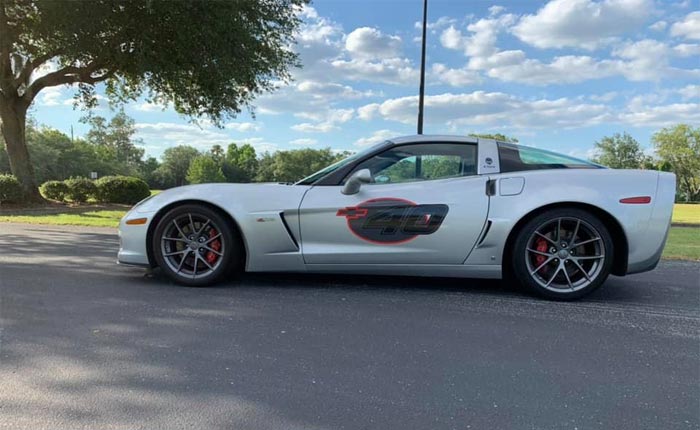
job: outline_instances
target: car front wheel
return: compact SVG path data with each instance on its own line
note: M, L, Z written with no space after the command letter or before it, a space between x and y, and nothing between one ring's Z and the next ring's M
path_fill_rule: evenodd
M159 267L166 276L181 284L192 286L206 286L216 283L233 271L239 269L241 258L240 241L225 219L216 211L202 205L184 205L172 209L161 218L156 227L152 240L153 254Z
M562 208L545 212L535 217L524 225L517 237L513 254L513 271L520 283L540 296L557 300L573 300L588 294L603 284L609 275L612 267L614 250L612 238L606 227L598 218L586 211L574 208L568 209Z

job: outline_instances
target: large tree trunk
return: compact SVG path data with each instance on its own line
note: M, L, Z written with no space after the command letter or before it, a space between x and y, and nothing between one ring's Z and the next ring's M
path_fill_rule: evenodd
M22 103L5 100L0 100L0 116L1 124L0 128L4 139L10 165L11 171L19 181L23 189L26 201L33 202L44 201L39 193L35 180L33 167L31 163L26 141L26 116L27 108Z

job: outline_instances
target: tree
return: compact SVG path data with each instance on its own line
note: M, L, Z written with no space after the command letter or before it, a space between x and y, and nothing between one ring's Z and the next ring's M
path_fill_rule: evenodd
M190 146L181 145L176 147L166 149L163 154L161 166L156 170L164 181L171 182L175 186L180 186L185 184L188 170L192 161L200 155L198 150Z
M200 155L193 160L187 172L187 181L191 184L214 183L227 182L219 164L211 155Z
M154 157L149 157L140 165L139 170L139 177L147 183L151 189L159 189L163 186L158 179L156 173L155 173L160 166L160 162Z
M513 137L510 137L500 133L491 134L487 134L471 133L470 136L497 140L497 141L513 143L518 143L518 139Z
M662 163L668 163L670 170L676 174L680 193L685 195L686 201L700 200L700 127L695 128L685 124L679 124L673 127L664 128L652 136L652 142Z
M596 163L612 168L619 169L638 169L645 165L647 157L644 153L638 142L631 136L625 132L622 134L616 133L612 136L603 137L600 141L595 142L595 147L598 154L591 159Z
M255 149L249 144L244 144L240 146L233 143L228 146L222 168L224 174L228 182L233 182L244 183L253 181L257 172L259 163Z
M285 151L278 151L272 155L267 153L263 154L259 162L260 166L255 180L262 182L295 182L347 156L347 153L339 154L334 154L330 148L320 149L305 148L301 149Z
M101 116L91 116L86 120L91 127L86 136L87 141L95 146L97 155L100 160L111 165L123 175L134 175L138 174L145 150L136 146L144 144L141 140L133 138L136 132L135 121L125 113L122 108L109 122ZM107 172L98 172L103 175Z
M86 108L95 107L95 85L104 82L106 95L114 102L133 100L144 94L149 101L169 102L179 113L194 117L209 117L216 125L240 112L243 107L249 106L255 96L272 89L277 81L289 80L289 68L297 65L297 56L289 48L300 22L297 11L308 0L262 0L194 2L183 0L159 0L118 2L106 0L80 1L30 0L0 0L0 121L11 170L21 183L27 199L40 200L26 141L26 113L35 98L46 87L78 84L78 96Z

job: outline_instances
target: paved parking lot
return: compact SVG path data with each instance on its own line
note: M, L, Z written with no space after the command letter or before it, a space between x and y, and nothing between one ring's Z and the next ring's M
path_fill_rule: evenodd
M117 237L113 230L0 224L0 428L25 429L197 428L220 429L487 429L507 428L700 429L700 263L663 262L656 271L624 278L611 278L604 288L582 302L556 303L535 299L499 282L469 280L269 275L250 275L216 288L200 289L178 287L157 276L145 277L143 271L114 265Z

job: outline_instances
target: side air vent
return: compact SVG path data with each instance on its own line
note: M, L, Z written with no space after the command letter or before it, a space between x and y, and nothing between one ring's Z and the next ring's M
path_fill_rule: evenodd
M293 242L295 246L299 249L299 245L288 224L285 217L283 212L280 212L280 216L282 223L284 226L289 236Z
M480 239L479 240L477 244L477 247L481 245L484 241L487 235L488 234L492 224L492 220L488 220L485 228Z

